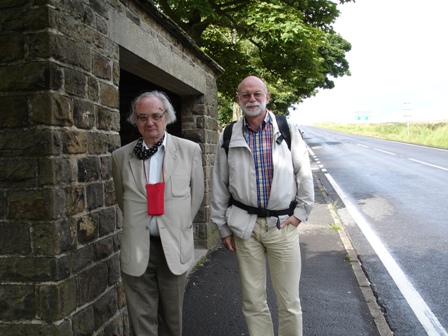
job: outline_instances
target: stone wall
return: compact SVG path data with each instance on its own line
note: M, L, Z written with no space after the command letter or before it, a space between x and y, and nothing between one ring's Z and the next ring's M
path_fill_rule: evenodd
M214 148L217 140L217 92L215 79L221 69L195 47L184 34L151 7L150 2L142 0L4 0L0 4L0 176L0 335L127 335L126 303L120 276L119 259L121 225L121 215L116 205L111 174L111 152L120 146L120 112L119 106L120 94L120 67L141 76L181 98L182 135L199 143L202 147L206 180L206 197L195 222L196 240L210 249L216 243L217 234L210 222L209 205L210 182ZM157 50L148 54L148 48L157 42Z

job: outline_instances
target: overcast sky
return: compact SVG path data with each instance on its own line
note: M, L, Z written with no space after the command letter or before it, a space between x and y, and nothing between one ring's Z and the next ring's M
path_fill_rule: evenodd
M304 101L291 115L296 123L303 124L319 121L357 121L359 115L362 119L367 115L369 121L404 121L404 115L411 115L411 120L433 119L448 119L448 20L446 16L448 12L448 0L356 0L356 2L338 6L341 12L334 29L352 44L352 49L347 55L352 76L335 79L335 88L331 90L322 90L315 96Z

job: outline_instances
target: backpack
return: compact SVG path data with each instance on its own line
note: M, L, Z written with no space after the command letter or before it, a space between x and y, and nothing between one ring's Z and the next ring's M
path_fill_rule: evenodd
M275 114L275 116L281 135L276 141L277 144L280 144L284 139L287 143L288 149L291 150L291 140L289 127L285 116ZM232 134L234 123L237 121L234 121L225 127L223 137L223 141L222 148L224 148L227 156L228 156L229 145Z

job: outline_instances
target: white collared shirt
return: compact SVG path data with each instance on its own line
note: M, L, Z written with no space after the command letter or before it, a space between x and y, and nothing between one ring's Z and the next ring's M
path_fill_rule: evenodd
M146 177L143 173L144 186L147 183L154 184L152 183L157 183L162 181L162 170L166 144L166 133L163 142L156 153L148 159L144 161L145 165L146 173ZM160 236L157 224L157 216L152 216L150 222L150 234L153 236ZM149 148L143 140L143 145L145 149ZM147 175L148 181L145 180Z

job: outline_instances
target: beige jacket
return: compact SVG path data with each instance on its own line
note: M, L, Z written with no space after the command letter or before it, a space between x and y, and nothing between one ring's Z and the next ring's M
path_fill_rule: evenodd
M257 207L256 173L252 153L246 142L243 133L243 119L234 124L233 133L229 146L228 157L222 147L223 133L220 137L216 149L212 183L211 216L212 221L217 227L222 238L233 234L243 239L249 238L255 225L257 215L251 215L236 206L228 206L230 195L236 200L250 206ZM291 141L291 152L288 148L286 141L282 141L279 146L276 141L280 134L274 114L269 111L273 129L273 178L268 206L269 210L278 210L287 209L294 199L298 202L293 214L304 223L307 219L314 205L314 187L310 161L306 145L299 133L297 127L290 125ZM277 217L268 217L268 226L275 226ZM285 220L288 216L280 216L280 221Z
M202 202L204 193L204 179L201 152L199 145L187 140L176 137L166 133L167 138L163 164L165 187L164 193L165 209L164 214L158 217L157 222L167 262L171 272L178 275L187 271L194 259L194 243L192 222ZM145 271L148 264L150 251L149 226L151 217L147 213L147 200L145 187L142 177L144 173L142 161L134 156L133 151L136 141L113 152L112 157L112 169L116 196L118 204L123 213L123 227L121 245L121 269L124 273L134 276L141 276Z

